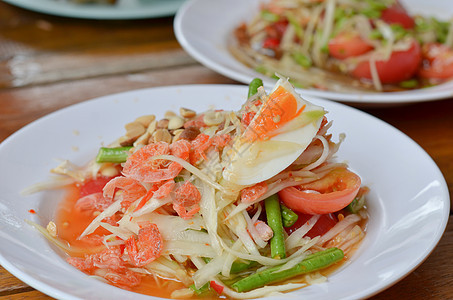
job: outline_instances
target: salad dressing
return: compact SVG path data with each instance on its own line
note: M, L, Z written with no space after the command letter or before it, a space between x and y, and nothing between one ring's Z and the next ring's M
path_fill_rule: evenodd
M77 184L73 184L66 187L66 196L59 204L56 215L55 220L58 230L58 237L66 242L70 245L88 249L85 254L90 254L90 248L94 246L94 249L98 244L93 244L89 239L79 240L78 238L80 235L96 216L92 214L91 215L84 213L79 210L74 209L75 205L81 194L80 188ZM173 291L185 288L183 283L175 279L163 278L159 276L143 276L141 282L138 286L131 288L131 291L151 296L171 299L171 295ZM352 255L359 246L359 244L343 260L324 269L318 272L324 276L328 276L340 268L349 258L348 256ZM220 295L212 292L202 298L206 300L217 299L229 299L224 295ZM291 282L306 283L305 274L292 279ZM102 228L98 228L93 234L109 234L106 230ZM360 221L360 226L365 230L366 224L366 220ZM183 299L200 299L197 296Z
M84 240L77 239L80 235L96 216L84 213L79 210L75 210L74 207L77 201L80 197L80 191L76 184L71 185L66 187L66 196L63 201L61 201L58 207L55 220L58 232L58 237L67 242L73 246L82 247L87 249L93 246L94 242L89 239L82 239ZM109 233L101 227L96 230L94 234L107 234ZM90 253L88 250L86 254ZM99 246L99 243L95 244Z

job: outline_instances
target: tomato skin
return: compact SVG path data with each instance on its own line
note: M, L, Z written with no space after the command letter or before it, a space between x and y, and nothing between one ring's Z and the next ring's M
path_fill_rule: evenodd
M322 214L319 218L315 225L307 232L306 236L313 238L317 236L321 236L331 229L338 221L337 217L333 214ZM285 228L288 234L290 234L295 231L306 223L312 216L307 214L296 212L298 214L298 218L296 222L291 227Z
M282 37L286 30L288 24L287 20L283 19L276 22L266 27L265 31L266 29L267 36L264 41L262 47L265 48L275 50L279 47L281 40Z
M406 29L410 29L414 28L415 24L414 20L398 2L397 4L385 9L381 12L381 16L380 18L385 22L389 24L398 24L402 26L402 27Z
M218 284L214 281L210 281L210 287L214 289L219 295L223 293L224 287Z
M424 61L423 66L419 71L419 75L424 78L437 79L447 79L453 76L453 50L447 46L443 44L436 43L424 44L422 50Z
M274 50L278 48L280 44L280 40L276 38L273 38L269 37L264 40L263 45L262 47L268 49L272 49Z
M84 196L96 193L101 193L104 187L113 177L100 176L98 177L89 179L83 183L79 186L80 198L84 197Z
M361 184L361 180L359 176L352 172L344 168L339 168L333 170L322 178L313 182L295 187L289 187L281 190L278 194L282 202L288 207L295 211L307 214L326 214L335 212L340 210L347 206L352 201L359 191ZM320 192L318 193L307 193L302 190L312 190Z
M381 82L385 84L388 83L397 83L412 78L416 73L422 61L421 49L419 43L414 40L411 47L407 50L403 51L393 51L389 59L385 61L381 60L375 62L377 71ZM363 61L358 64L351 74L353 77L359 78L372 79L369 61Z
M358 56L370 51L375 47L365 42L358 34L352 33L340 33L328 42L329 55L338 59L344 59L350 57Z
M274 23L267 27L266 28L267 36L270 37L274 38L281 39L285 32L288 25L288 22L285 18Z

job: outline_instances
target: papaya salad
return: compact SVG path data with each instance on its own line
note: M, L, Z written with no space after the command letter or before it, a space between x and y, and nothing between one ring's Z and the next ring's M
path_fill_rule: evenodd
M347 167L346 163L336 161L335 154L344 138L342 133L336 143L328 132L332 124L327 119L325 110L299 96L287 79L281 78L270 93L266 92L260 79L254 79L250 84L247 100L238 111L210 110L200 113L181 107L179 115L168 111L160 121L153 115L144 115L125 125L126 134L107 147L101 147L96 158L82 168L66 161L51 171L72 187L70 201L64 202L62 212L45 227L29 222L68 254L67 262L88 275L124 289L166 298L195 298L203 296L236 299L246 299L270 296L326 281L326 276L335 270L355 252L365 235L367 220L365 199L368 189L362 185L361 178Z
M259 12L255 13L253 18L237 27L234 32L235 42L231 48L231 52L238 60L259 72L271 77L277 72L291 78L294 85L303 88L314 88L342 92L372 91L386 92L416 89L440 84L453 78L453 20L443 21L433 17L411 16L397 0L272 0L262 4Z

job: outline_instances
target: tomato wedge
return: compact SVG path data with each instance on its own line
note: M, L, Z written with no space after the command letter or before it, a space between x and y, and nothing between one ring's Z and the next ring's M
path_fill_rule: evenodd
M419 71L419 75L424 78L437 79L447 79L453 76L453 50L447 46L443 44L436 43L424 44L422 50L424 61L423 66Z
M102 191L104 187L110 180L114 178L115 177L98 176L100 177L89 179L79 186L80 196L80 198L90 194L98 193L102 192Z
M333 57L339 59L343 59L356 56L361 55L373 49L374 47L366 42L361 38L359 34L355 33L345 33L347 32L339 34L333 38L328 42L328 46L329 54Z
M295 187L289 187L282 190L278 193L281 201L287 206L295 211L307 214L326 214L335 212L340 210L347 206L352 201L359 191L361 184L361 180L359 176L352 172L344 168L338 168L330 172L322 178L313 182ZM317 191L315 192L305 192L307 191Z
M389 24L398 24L402 26L402 27L406 29L410 29L414 27L415 26L415 22L413 18L407 13L403 6L402 6L398 3L386 9L385 9L381 12L381 16L380 18L385 22Z
M317 236L321 236L327 232L338 223L338 217L334 214L322 214L319 218L315 225L309 230L305 236L312 238ZM312 216L307 214L296 212L298 216L297 222L290 227L285 228L286 232L290 234L295 231L306 223Z
M418 70L422 60L421 50L418 42L414 40L409 49L402 51L393 51L388 60L381 60L375 62L378 75L382 83L397 83L412 78ZM357 78L361 78L372 79L369 61L363 61L357 65L351 74Z

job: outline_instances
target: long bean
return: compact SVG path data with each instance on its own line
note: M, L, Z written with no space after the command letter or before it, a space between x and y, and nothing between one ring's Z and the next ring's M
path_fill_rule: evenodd
M255 261L248 261L242 262L236 261L232 264L230 272L231 273L233 274L241 272L248 269L258 265L259 264Z
M271 256L276 259L281 259L286 257L286 253L283 229L282 218L280 207L279 197L275 194L265 199L265 207L267 219L267 223L273 232L273 236L270 240Z
M263 82L262 80L258 78L255 78L250 82L249 87L248 94L248 98L249 98L257 93L259 87L263 86Z
M115 147L113 148L101 147L98 152L97 156L96 157L96 162L99 163L109 162L114 163L121 163L126 161L129 154L129 150L133 147Z
M302 262L288 269L281 271L279 271L283 265L279 265L253 274L238 281L232 284L232 287L238 292L245 292L273 283L281 281L303 274L319 270L329 266L343 259L344 255L343 250L336 248L329 248L329 249L315 253L306 257Z
M282 218L283 226L286 227L291 227L298 219L298 215L292 210L281 203L280 205L281 209Z
M210 284L208 281L207 283L202 286L203 287L197 288L196 288L195 284L190 285L189 288L193 290L196 295L200 295L205 293L209 291L210 289Z

